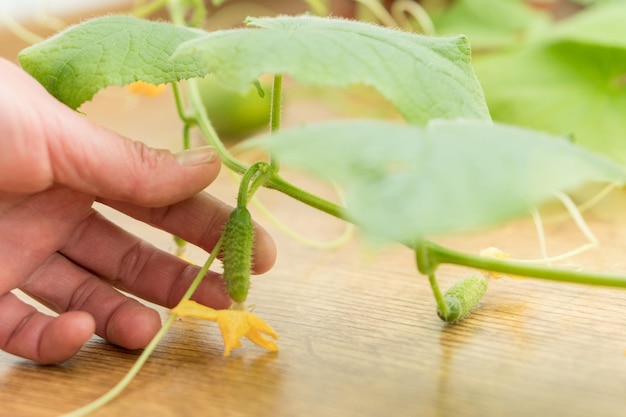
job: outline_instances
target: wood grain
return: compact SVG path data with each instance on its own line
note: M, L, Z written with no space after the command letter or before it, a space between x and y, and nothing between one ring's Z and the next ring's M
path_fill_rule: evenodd
M626 291L532 280L501 279L493 281L478 310L459 325L445 325L436 316L434 302L426 280L416 273L411 252L399 246L371 248L357 238L338 250L316 250L292 241L256 213L256 218L273 233L279 248L279 259L273 271L253 279L250 301L256 305L256 311L280 333L278 354L267 353L247 342L228 358L222 357L222 345L216 325L196 319L178 320L136 379L121 396L93 416L145 417L196 416L343 416L347 417L410 416L623 416L626 409ZM0 417L46 417L68 412L96 398L119 381L140 353L122 350L95 337L73 359L57 366L41 366L0 352ZM177 147L180 129L168 94L153 100L127 96L123 89L109 89L83 109L92 120L156 146ZM624 255L626 236L623 215L615 222L605 213L612 208L607 202L595 216L587 216L603 246L559 266L626 273ZM443 239L447 245L474 252L495 245L519 258L539 257L538 244L531 222L523 220L489 232ZM309 237L330 239L342 233L344 225L277 194L263 191L260 197L277 216ZM574 248L585 241L569 221L547 224L549 251L554 254ZM164 249L172 247L168 236L103 208L105 214ZM224 174L208 190L233 204L236 191L232 180ZM444 267L438 273L444 289L467 273L462 268ZM295 179L320 192L333 192L294 173ZM189 255L200 263L205 255L194 248Z
M216 325L191 318L178 321L134 382L120 397L94 416L207 416L318 416L327 415L358 416L426 416L523 415L623 416L626 387L625 326L622 313L626 300L625 291L538 281L505 279L493 281L479 309L461 324L450 326L439 321L426 281L415 273L410 252L400 247L388 247L373 253L355 242L335 251L320 251L303 247L274 232L280 248L279 262L270 273L254 278L250 302L256 304L256 312L280 331L279 353L266 353L248 343L225 359ZM127 352L95 338L73 359L59 366L40 366L0 353L0 416L55 416L89 402L117 382L139 354ZM490 234L490 242L514 234L522 236L509 245L535 247L533 236L522 233L529 224L523 223ZM462 276L463 269L444 267L439 275L444 287ZM459 246L483 246L484 236L460 239Z

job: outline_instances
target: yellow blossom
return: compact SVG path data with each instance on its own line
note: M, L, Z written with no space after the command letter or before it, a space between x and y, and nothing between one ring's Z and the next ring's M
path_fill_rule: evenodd
M166 84L162 84L156 85L142 81L137 81L128 85L127 90L134 94L138 94L150 97L156 96L162 93L166 89Z
M493 259L511 259L510 254L507 253L497 248L494 247L490 247L485 249L480 252L480 256ZM524 279L523 277L514 275L506 275L502 273L491 271L482 271L488 278L495 279L499 279L506 276L516 279Z
M202 305L196 302L189 300L185 300L173 309L172 313L182 317L191 317L207 319L218 323L224 342L224 356L229 356L232 349L235 349L241 346L240 338L244 336L257 345L273 352L277 351L278 347L275 342L264 337L263 334L270 336L277 340L278 334L266 323L262 319L248 311L236 309L220 310L216 310Z

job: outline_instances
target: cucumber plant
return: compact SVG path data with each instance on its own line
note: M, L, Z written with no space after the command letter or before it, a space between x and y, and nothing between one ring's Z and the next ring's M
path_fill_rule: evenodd
M252 266L252 252L254 240L254 229L251 215L247 207L249 198L265 179L270 167L264 162L257 162L248 169L241 180L236 206L232 211L224 226L222 237L223 241L222 257L223 267L223 278L228 292L232 300L236 303L242 303L246 300L250 285L250 277Z
M273 189L324 212L359 226L368 237L378 242L396 242L413 251L418 271L429 278L440 318L451 323L461 320L474 308L487 289L487 275L473 275L443 294L439 289L435 274L440 264L456 264L487 271L559 281L626 288L626 277L597 273L557 269L504 258L493 258L461 252L434 243L436 236L491 227L523 215L560 194L589 183L622 184L626 181L626 169L620 161L591 151L564 137L492 121L484 93L472 66L468 39L462 35L444 37L424 36L352 20L309 16L282 16L274 18L248 18L244 28L207 32L193 27L205 13L202 1L170 2L171 23L156 22L125 16L109 16L86 21L19 53L19 62L56 98L75 109L104 87L142 81L154 84L172 83L179 116L184 123L183 140L187 148L191 129L197 129L219 153L224 166L242 176L237 203L220 241L186 295L131 372L136 372L177 315L190 315L217 320L222 330L227 355L243 335L271 351L277 347L259 334L278 336L267 324L244 309L250 279L252 230L247 203L259 186ZM246 146L262 148L271 156L269 162L261 161L249 165L236 158L222 142L206 112L197 81L208 74L235 91L245 93L263 74L273 74L269 135L249 140ZM288 129L279 129L283 73L300 82L327 87L345 87L357 83L372 86L395 105L405 122L364 119L308 124ZM224 278L236 308L228 316L188 303L190 297L218 252L223 250ZM345 187L345 204L340 205L295 186L280 175L282 165L293 165ZM126 379L99 402L72 415L81 415L113 398L131 379Z

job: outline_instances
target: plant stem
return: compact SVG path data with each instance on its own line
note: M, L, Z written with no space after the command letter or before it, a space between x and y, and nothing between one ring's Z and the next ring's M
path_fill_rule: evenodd
M95 411L109 402L119 395L130 383L139 372L145 363L167 332L178 316L172 313L138 358L124 377L114 387L97 399L90 403L69 413L63 415L60 417L80 417L85 416ZM220 251L222 240L221 237L216 244L207 260L194 279L192 283L183 296L180 302L189 300L205 276Z
M256 191L265 181L268 175L271 175L271 171L267 170L267 163L263 162L258 162L254 164L246 171L241 180L238 192L237 203L237 207L247 207L248 201ZM252 186L250 183L254 178ZM259 175L255 178L258 173Z
M276 174L268 179L265 187L276 190L314 208L343 220L347 220L344 208L337 204L331 202L301 189L286 181L278 175Z
M248 189L247 196L248 201L252 198L258 189L266 184L269 178L276 175L274 169L265 162L259 162L258 172L259 173L250 185Z
M215 245L210 255L203 266L197 274L194 280L185 293L181 299L180 302L189 300L208 272L209 269L219 253L222 245L222 238L221 236Z
M465 253L446 248L429 241L424 241L421 245L423 253L426 255L428 266L420 266L419 262L424 262L423 257L418 257L418 267L422 273L433 274L437 266L443 264L455 264L490 271L513 275L536 278L553 281L592 285L626 288L626 277L612 274L595 273L546 268L512 260L504 260L484 257Z
M381 3L380 0L355 0L358 4L367 8L379 21L383 25L389 27L398 27L397 23L393 17Z
M191 105L195 109L197 124L210 145L214 146L219 154L223 164L228 168L237 173L242 174L250 168L238 160L228 151L221 141L206 114L205 109L198 92L195 80L191 79L187 82ZM345 210L340 206L301 189L286 181L277 174L276 168L274 168L268 178L266 183L266 187L279 191L303 203L341 219L345 219Z
M182 0L167 0L167 4L169 9L169 13L172 23L182 26L186 26L185 17L184 19L185 14L184 5L182 4Z
M193 79L189 79L187 82L190 104L194 111L197 124L203 135L209 144L216 148L222 162L226 167L238 173L243 174L249 167L235 158L231 154L219 138L219 136L215 130L208 117L198 89L197 82Z
M309 7L314 14L318 16L326 16L330 13L329 9L328 0L304 0L308 3Z
M216 148L222 162L228 169L240 174L245 173L249 167L235 158L223 144L209 119L204 105L200 96L196 80L190 79L186 82L191 107L194 113L193 118L208 143ZM286 181L277 174L279 168L275 166L265 183L266 187L276 190L314 208L341 219L345 219L345 210L340 206L301 189ZM282 76L276 75L274 79L272 102L272 125L274 129L278 129L280 125L280 99L282 95ZM173 0L170 4L170 10L172 22L179 25L185 25L183 11L179 2ZM179 114L184 121L188 117L180 107ZM276 161L272 162L277 165Z
M281 123L282 94L282 75L276 74L274 77L273 82L271 102L270 115L270 132L274 132L279 130Z
M188 114L186 112L183 105L179 87L178 83L172 83L172 90L174 95L176 108L179 119L186 125L193 125L197 123L196 119Z
M190 0L193 7L193 13L188 25L192 27L200 27L206 18L207 12L206 6L203 0Z
M275 74L273 82L271 102L270 113L270 132L272 133L278 131L280 128L281 123L282 103L282 74ZM279 163L277 159L272 154L271 161L271 165L277 173L279 169Z
M186 124L185 124L183 128L183 150L187 150L191 149L191 148L190 125Z
M449 308L441 291L438 284L436 279L434 273L430 273L432 274L428 274L429 283L431 287L437 306L437 310L440 311L443 317L448 317L449 313Z
M391 6L391 14L398 23L400 27L402 27L407 30L411 30L413 26L405 16L405 12L408 12L416 20L424 35L435 36L436 32L434 25L430 17L422 5L412 0L397 0Z
M188 115L185 111L183 105L179 87L178 83L172 83L172 89L174 96L177 113L180 119L183 123L183 149L186 150L191 148L190 131L191 127L197 124L197 122L195 118Z
M43 37L29 30L12 17L9 13L0 8L0 26L4 26L10 33L29 44L35 44L40 42L44 40Z
M121 381L116 384L113 388L94 401L69 413L63 415L60 417L80 417L85 416L97 410L101 407L105 405L116 397L125 389L138 373L163 337L175 320L177 316L172 313L168 318L159 331L154 337Z
M143 18L152 14L164 7L168 4L169 0L156 0L135 8L132 10L132 14L136 17Z

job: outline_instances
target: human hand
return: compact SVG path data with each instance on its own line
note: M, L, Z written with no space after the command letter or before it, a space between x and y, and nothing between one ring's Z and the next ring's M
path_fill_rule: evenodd
M180 237L210 252L217 241L231 208L208 194L200 193L218 175L220 164L212 148L204 148L177 155L126 139L91 122L54 99L35 81L15 65L0 58L1 87L0 106L0 295L0 350L43 363L54 363L69 359L95 333L113 343L129 349L143 348L160 328L160 318L157 312L116 290L124 290L146 300L169 307L176 305L200 268L156 248L123 230L100 215L91 205L97 201ZM209 273L192 298L214 308L227 308L231 302L218 274ZM275 245L267 233L257 227L255 251L255 273L265 272L273 265L276 255ZM20 289L60 314L56 317L47 316L21 300L11 290Z

